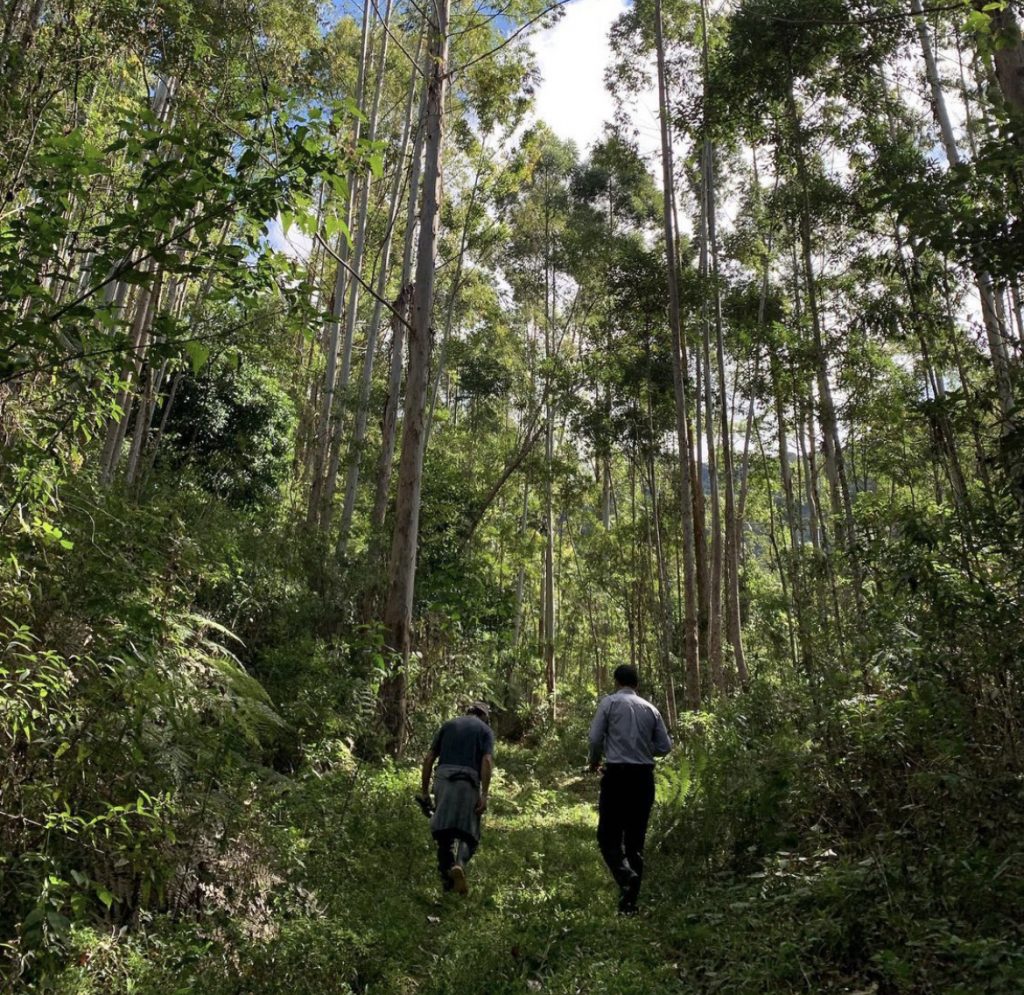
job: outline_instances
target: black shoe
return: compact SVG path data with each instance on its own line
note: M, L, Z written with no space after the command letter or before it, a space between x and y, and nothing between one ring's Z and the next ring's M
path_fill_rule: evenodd
M635 872L630 870L630 876L626 882L620 886L620 898L618 908L619 913L623 915L635 915L637 911L637 900L640 888L641 876Z

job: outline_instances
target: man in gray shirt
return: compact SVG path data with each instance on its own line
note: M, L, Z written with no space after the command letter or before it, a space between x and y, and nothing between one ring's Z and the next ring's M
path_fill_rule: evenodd
M599 818L597 837L602 855L620 889L619 913L634 915L643 872L643 851L648 822L655 795L654 778L654 759L667 754L673 745L657 707L637 695L638 673L635 667L623 663L613 672L617 690L601 700L589 731L589 766L592 771L598 771L602 753L605 759L598 806Z
M489 786L493 767L494 735L489 726L489 710L486 703L477 700L468 707L466 714L445 722L437 732L423 761L419 801L425 812L432 813L430 828L438 847L438 866L445 891L468 892L466 868L479 843L481 832L481 817L486 810ZM430 778L436 762L438 763L434 777L435 808L429 797Z

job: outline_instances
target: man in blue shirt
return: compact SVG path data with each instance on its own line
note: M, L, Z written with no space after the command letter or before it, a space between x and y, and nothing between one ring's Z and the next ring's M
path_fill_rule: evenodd
M602 855L620 889L619 913L634 915L643 872L643 850L650 813L655 798L654 759L667 754L673 746L658 708L637 694L638 672L634 666L623 664L616 668L614 675L616 691L602 699L589 731L589 767L597 772L603 752L605 759L598 806L599 818L597 837Z
M486 810L489 786L493 767L494 736L489 726L489 710L486 703L478 701L470 704L466 714L445 722L436 733L430 749L423 759L420 803L426 813L433 809L430 828L438 847L438 865L445 891L454 890L461 894L467 894L466 868L478 845L481 831L481 817ZM431 805L428 793L435 760L438 764L434 779L436 807Z

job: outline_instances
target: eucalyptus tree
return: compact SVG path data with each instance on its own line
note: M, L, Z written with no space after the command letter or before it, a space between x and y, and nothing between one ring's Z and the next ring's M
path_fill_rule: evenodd
M322 121L304 120L288 72L320 39L309 10L300 4L283 10L292 18L286 31L263 5L228 11L229 19L212 18L204 5L181 4L181 18L159 29L150 24L128 25L108 12L86 32L72 39L43 20L28 49L7 46L6 58L40 62L30 76L12 75L3 95L8 109L21 108L23 133L13 112L4 118L12 152L4 213L6 289L3 322L18 373L13 391L26 402L41 387L42 411L48 397L76 408L80 400L90 414L69 416L65 431L80 444L99 407L102 444L95 458L99 478L109 483L118 476L130 433L126 477L133 483L151 456L154 414L170 407L182 364L202 365L211 349L186 327L210 294L233 293L246 302L278 286L261 233L274 210L289 211L337 160L326 150ZM257 58L229 21L233 16L262 34L265 46ZM38 375L46 369L65 370L53 392ZM135 46L148 53L144 67L135 62ZM72 59L73 73L57 57L60 52ZM50 97L36 104L41 83ZM104 60L97 47L108 42Z
M343 391L347 386L354 322L342 325L342 316L346 314L346 293L355 296L355 281L350 281L348 257L355 199L358 183L354 174L349 174L346 181L344 203L334 207L338 214L336 225L340 230L333 288L329 301L329 317L325 330L326 362L321 400L321 411L316 424L312 479L307 518L310 524L325 528L330 520L330 498L333 494L333 478L337 471L336 452L340 441L341 419L336 402L339 375L338 364L341 357L341 382ZM370 0L365 0L358 53L354 103L357 111L352 127L352 142L359 142L363 120L372 15ZM363 235L366 220L364 211L359 229L356 268L356 276L362 260ZM387 33L381 32L381 68L386 57ZM384 75L378 71L375 94L379 94ZM367 187L367 177L363 176L363 187Z
M425 418L431 348L439 216L441 203L443 119L448 70L450 0L441 0L434 8L429 30L424 127L423 198L419 228L416 275L408 331L408 358L401 455L398 472L395 519L389 561L388 590L382 617L389 649L400 658L381 689L382 716L392 750L400 748L406 724L406 663L410 649L423 461L426 438Z
M414 142L413 163L409 171L404 168L413 125L412 109L417 92L418 72L410 72L402 135L396 151L387 210L383 243L379 251L373 313L368 326L349 454L338 546L339 555L344 555L354 514L362 450L364 443L369 410L369 396L388 279L390 275L391 251L401 203L402 188L408 184L410 205L406 220L406 243L399 280L400 291L394 305L392 347L400 365L404 335L405 309L404 289L408 286L411 274L411 251L414 226L412 221L418 190L418 171L422 148L419 131ZM414 58L418 67L420 61L421 35ZM393 388L396 402L392 410L397 410L397 383ZM386 444L390 454L394 447L392 441Z
M543 538L544 542L539 637L540 655L543 659L549 707L555 714L557 686L556 659L556 632L554 467L556 430L555 417L555 372L567 346L567 337L579 302L579 288L570 281L562 241L570 215L569 181L577 158L574 144L561 142L545 125L538 125L525 135L518 151L519 197L510 217L511 235L503 270L515 294L529 337L538 343L539 357L537 379L543 410L545 469L543 484Z
M573 175L571 189L574 206L564 242L569 268L589 303L589 315L581 330L579 376L588 389L569 401L575 432L595 455L595 476L600 482L600 520L614 546L628 537L630 564L624 572L637 596L621 595L633 662L645 665L645 650L637 634L643 630L642 615L649 612L667 713L674 721L677 658L676 587L671 578L669 521L659 485L665 437L671 433L670 363L664 326L665 274L656 254L647 245L655 237L661 214L661 195L637 147L619 132L610 128ZM595 642L606 641L614 619L592 620ZM629 505L629 529L623 528L624 510L613 516L611 509ZM640 520L633 521L638 490L642 504ZM640 597L640 590L654 599L649 607ZM620 481L628 487L628 497L619 493ZM618 469L625 457L626 481Z
M467 71L507 48L525 27L541 20L554 8L523 3L489 11L474 4L465 9L443 0L427 11L428 39L425 75L426 98L423 109L424 146L421 184L422 193L415 275L408 332L408 352L401 448L388 572L388 588L382 615L386 644L392 656L391 667L380 691L380 711L389 749L400 750L405 733L407 664L411 641L424 454L427 440L427 407L430 361L433 336L438 241L443 201L442 151L446 126L446 94L459 92L459 79L465 79ZM497 17L523 25L502 38L493 25ZM513 93L523 85L519 82L513 85Z
M676 409L677 442L680 459L680 506L682 510L684 564L684 599L685 607L683 629L686 682L685 699L688 707L697 708L701 699L700 666L697 632L697 571L691 461L690 406L687 385L687 361L680 309L678 242L679 235L676 212L674 154L671 123L671 111L663 13L660 0L655 0L654 25L658 83L663 195L663 229L668 275L669 303L669 323L673 344L672 354Z

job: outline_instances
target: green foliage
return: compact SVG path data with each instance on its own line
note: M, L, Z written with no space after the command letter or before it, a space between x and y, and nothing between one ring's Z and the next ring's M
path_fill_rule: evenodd
M191 471L204 489L233 505L251 505L271 500L286 479L290 466L290 444L295 418L293 405L275 378L247 362L236 369L223 365L200 376L184 376L179 386L172 417L167 428L167 469Z
M418 19L397 9L386 34L373 27L366 75L358 21L300 0L102 5L86 13L58 0L6 5L0 41L0 342L0 944L11 989L68 992L636 992L1015 992L1021 989L1022 550L1019 301L1020 121L995 91L1019 40L1008 4L928 13L939 51L963 54L964 161L944 169L906 67L917 24L891 2L747 0L725 11L665 0L669 119L677 154L681 304L701 562L716 557L709 449L731 444L744 507L737 586L750 681L741 687L728 644L721 687L711 671L711 570L698 591L702 709L678 717L676 753L660 766L643 917L621 921L593 840L596 782L582 773L588 719L617 662L638 662L646 694L667 712L683 703L683 520L660 193L624 115L586 155L542 124L520 129L537 78L534 54L505 31L542 13L533 0L518 0L498 14L455 5L427 442L418 524L411 653L398 661L382 613L392 524L370 519L393 339L366 357L378 289L396 299L407 212L384 207L412 157L399 141ZM493 702L499 766L469 900L439 896L426 828L412 802L416 755L441 722L475 696ZM654 5L638 0L615 27L613 78L624 95L646 86ZM382 684L404 667L406 756L377 761ZM337 536L347 456L357 418L366 417L351 535ZM990 279L1003 325L979 346L972 287ZM712 182L720 208L716 278L700 256ZM834 395L846 480L825 443L828 388ZM364 285L346 340L334 341L356 281ZM369 408L358 411L354 377L367 357ZM338 462L334 504L310 498ZM723 366L709 344L721 304ZM367 136L379 63L381 113ZM354 222L362 193L370 207L364 232Z

